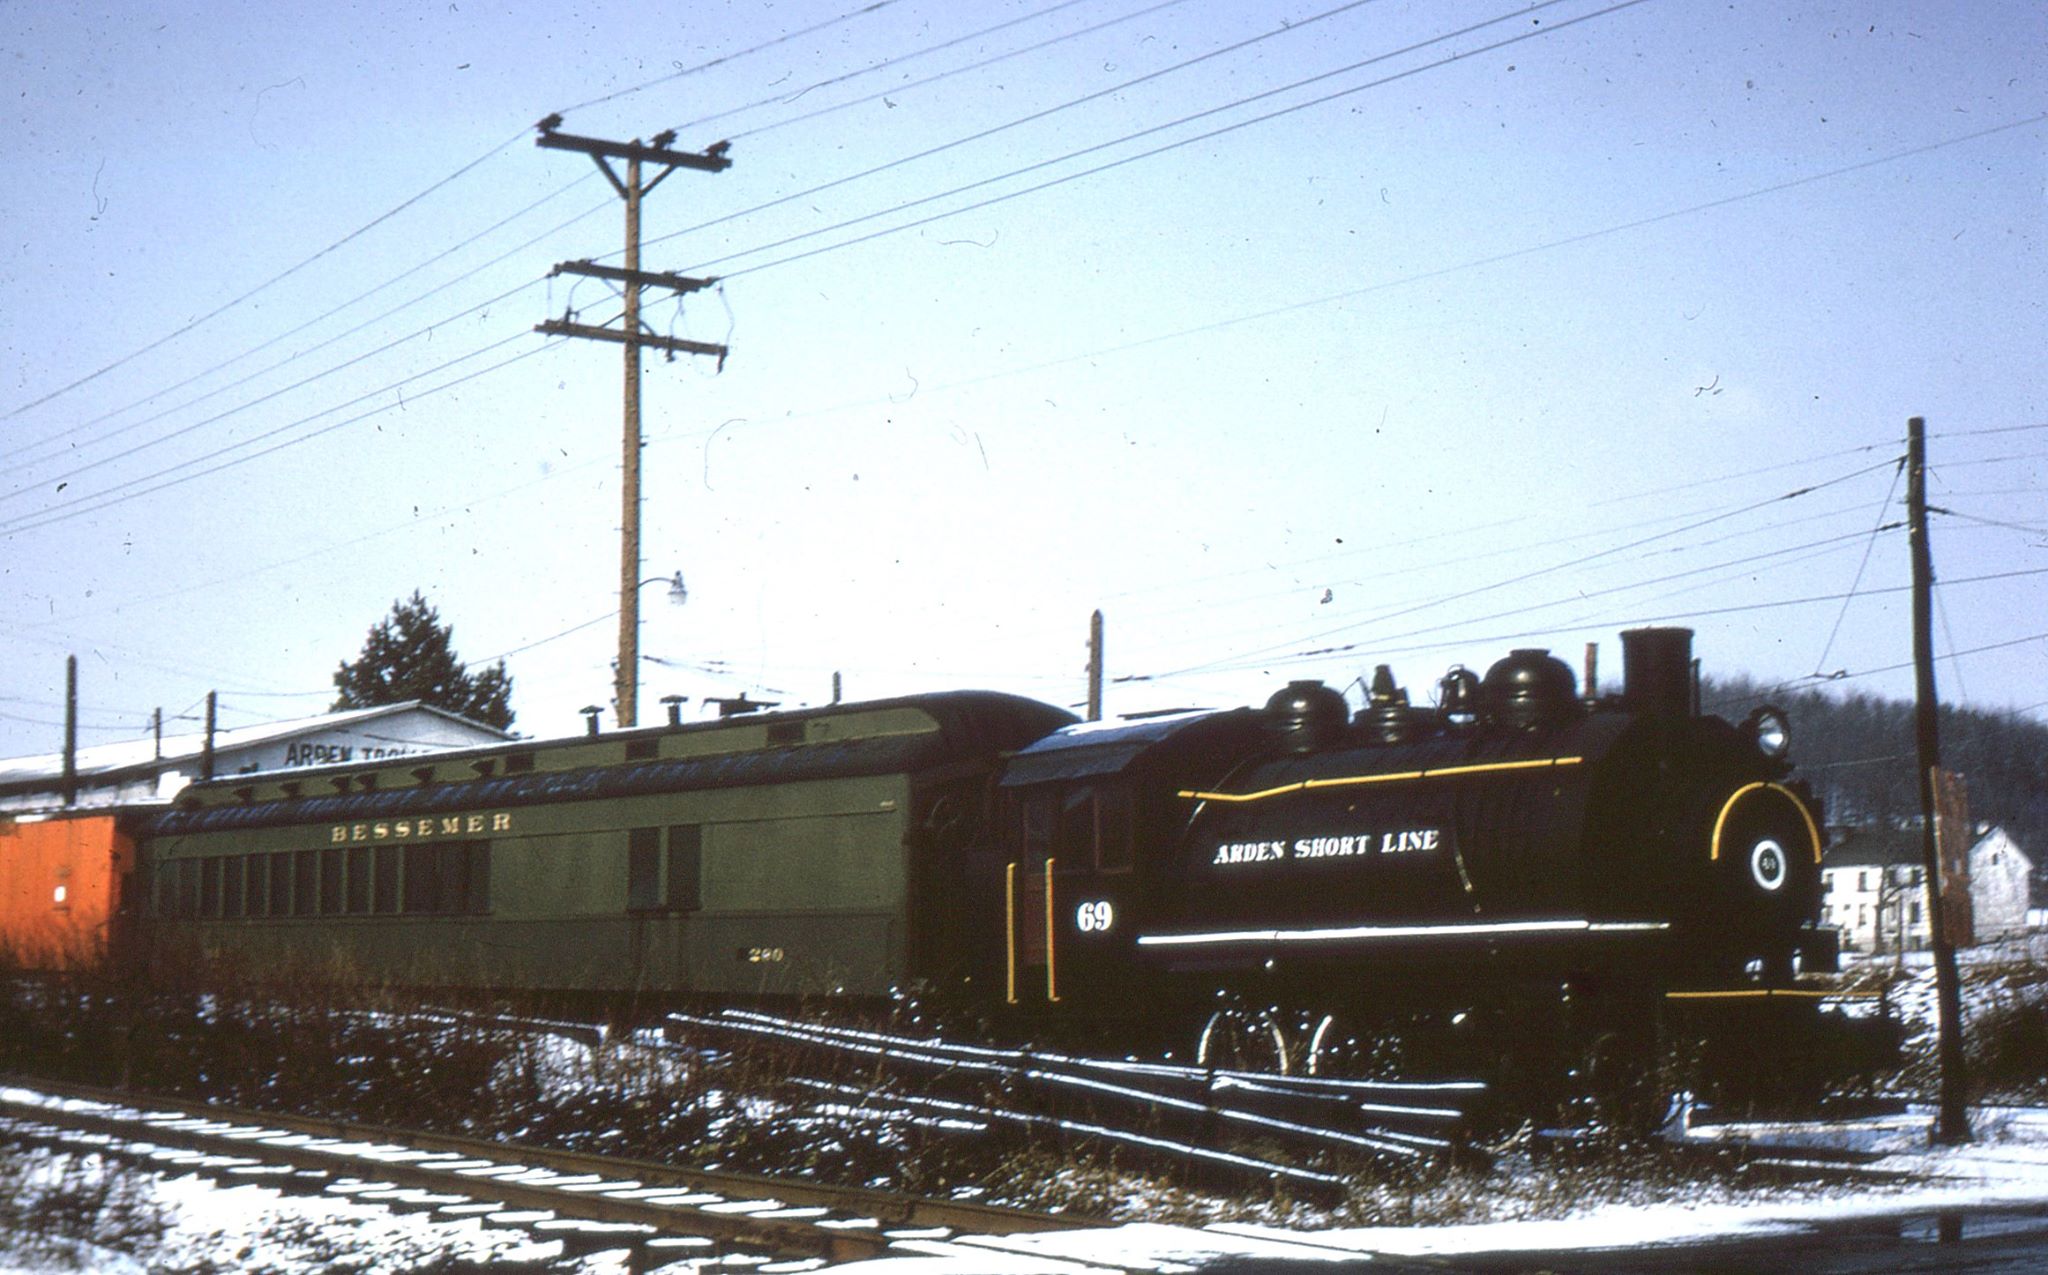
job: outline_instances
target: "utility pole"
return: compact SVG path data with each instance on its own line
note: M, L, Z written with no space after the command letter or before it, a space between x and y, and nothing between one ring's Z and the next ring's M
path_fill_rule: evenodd
M64 804L69 806L75 803L78 790L77 747L78 725L78 669L75 655L68 655L66 666L66 698L61 790Z
M651 144L602 140L559 133L560 115L541 120L537 146L587 153L625 203L625 267L602 267L588 260L558 263L552 272L601 279L620 285L625 308L618 328L579 324L565 311L563 318L535 325L544 334L615 342L624 346L622 507L619 630L614 711L620 728L632 728L637 723L638 642L640 563L640 350L646 346L674 353L715 356L722 366L729 350L724 346L657 335L643 327L640 316L642 287L663 287L681 296L713 285L717 281L640 270L640 216L642 199L679 167L717 173L731 166L722 141L700 153L673 150L674 132L656 134ZM643 174L649 164L659 170L649 179ZM624 162L623 178L612 161Z
M1908 422L1907 493L1916 700L1915 705L1917 768L1922 814L1922 862L1927 885L1930 937L1936 978L1940 1091L1935 1141L1951 1146L1971 1141L1966 1101L1959 979L1955 949L1944 918L1936 813L1936 773L1940 765L1937 698L1931 634L1932 570L1927 521L1924 420L1916 416Z
M205 707L204 738L201 760L201 780L212 780L215 776L216 757L215 753L217 726L217 692L209 691L206 696Z
M1102 611L1098 609L1093 612L1090 626L1087 704L1087 721L1101 721L1103 710L1104 647L1104 619Z

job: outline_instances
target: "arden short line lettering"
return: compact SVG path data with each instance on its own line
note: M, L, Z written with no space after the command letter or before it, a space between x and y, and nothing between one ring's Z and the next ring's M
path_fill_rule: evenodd
M1362 834L1298 838L1291 843L1280 841L1235 842L1217 845L1210 861L1211 866L1231 866L1288 859L1317 859L1429 853L1442 848L1441 829L1426 828Z

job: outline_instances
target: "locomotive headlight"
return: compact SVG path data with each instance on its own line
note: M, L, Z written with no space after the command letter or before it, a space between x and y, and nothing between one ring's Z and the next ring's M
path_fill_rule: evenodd
M1743 732L1763 755L1774 760L1785 758L1789 750L1789 725L1784 712L1770 705L1753 710L1743 723Z

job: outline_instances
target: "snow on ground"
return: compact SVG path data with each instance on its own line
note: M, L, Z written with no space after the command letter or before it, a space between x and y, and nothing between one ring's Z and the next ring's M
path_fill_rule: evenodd
M1309 1230L1238 1222L1199 1227L1144 1223L1012 1237L901 1238L893 1256L836 1268L869 1275L1078 1275L1104 1267L1174 1272L1245 1260L1301 1260L1305 1270L1375 1254L1409 1257L1595 1248L1620 1249L1789 1234L1845 1219L1927 1214L1941 1210L2048 1206L2048 1106L1986 1106L1973 1111L1974 1142L1957 1148L1932 1146L1933 1110L1919 1105L1897 1114L1840 1121L1698 1125L1682 1134L1695 1143L1744 1140L1878 1155L1867 1167L1892 1181L1747 1189L1731 1183L1704 1184L1685 1198L1606 1199L1577 1206L1526 1202L1542 1193L1501 1190L1494 1220L1463 1224ZM566 1259L558 1242L537 1243L525 1232L487 1229L477 1222L433 1222L426 1213L391 1214L323 1195L291 1195L255 1185L225 1186L198 1176L129 1172L124 1182L167 1222L160 1245L137 1259L79 1244L10 1249L0 1228L0 1275L68 1269L111 1272L262 1272L278 1275L317 1271L401 1272L458 1263L604 1275L631 1269L623 1249ZM548 1040L524 1060L534 1081L554 1090L588 1084L596 1064L592 1050L568 1040ZM1889 993L1922 1049L1933 1017L1932 976L1909 963ZM0 1187L62 1176L84 1158L38 1152L0 1154ZM817 1269L815 1262L757 1266L768 1274ZM1971 999L1980 1008L1991 980L1979 978ZM1499 1215L1518 1208L1539 1216L1501 1220Z
M338 1196L285 1193L262 1185L225 1185L192 1172L163 1177L153 1172L115 1170L131 1193L124 1201L126 1215L154 1215L164 1226L159 1237L129 1244L142 1258L93 1244L0 1234L0 1275L38 1275L71 1270L117 1275L150 1272L261 1272L267 1275L310 1275L314 1272L373 1272L384 1275L466 1261L481 1266L534 1266L561 1258L559 1241L537 1242L523 1231L487 1228L478 1220L436 1222L426 1213L396 1213L352 1203ZM6 1153L10 1179L33 1189L55 1185L77 1170L102 1171L96 1156L40 1151ZM627 1254L621 1249L550 1267L569 1275L627 1275Z
M1597 1204L1545 1218L1442 1226L1372 1227L1306 1232L1259 1225L1221 1224L1199 1229L1146 1224L922 1246L920 1251L839 1268L862 1275L1052 1274L1103 1264L1161 1271L1188 1270L1234 1258L1280 1258L1312 1264L1355 1260L1367 1254L1422 1256L1599 1248L1622 1249L1799 1232L1817 1224L1963 1208L2048 1205L2048 1108L1980 1108L1972 1114L1976 1142L1956 1149L1931 1147L1932 1110L1921 1106L1901 1115L1798 1127L1803 1145L1885 1153L1868 1168L1912 1177L1902 1185L1820 1186L1706 1200ZM1691 1139L1780 1138L1790 1126L1730 1125L1692 1131Z
M904 1238L897 1255L836 1268L867 1275L1067 1275L1105 1265L1162 1272L1187 1271L1231 1259L1300 1260L1307 1268L1373 1254L1420 1256L1559 1249L1626 1248L1794 1233L1823 1222L1969 1208L2048 1205L2048 1107L1983 1107L1973 1112L1974 1143L1956 1148L1931 1147L1932 1110L1916 1106L1905 1113L1824 1123L1713 1125L1686 1133L1694 1141L1753 1138L1882 1155L1868 1168L1911 1178L1902 1184L1812 1186L1651 1203L1604 1202L1548 1217L1474 1224L1302 1231L1244 1223L1189 1227L1142 1223L1078 1231L948 1240ZM153 1271L253 1271L287 1275L328 1270L400 1272L448 1261L530 1267L560 1259L558 1243L536 1243L522 1232L486 1229L476 1222L432 1222L427 1214L393 1214L322 1195L291 1195L257 1185L223 1186L195 1175L164 1177L137 1175L171 1225L145 1261L86 1247L0 1254L0 1275L69 1268L114 1273ZM625 1252L610 1250L548 1268L585 1275L621 1275L630 1268ZM52 1175L62 1157L39 1151L26 1157ZM761 1267L765 1271L815 1269L809 1263Z

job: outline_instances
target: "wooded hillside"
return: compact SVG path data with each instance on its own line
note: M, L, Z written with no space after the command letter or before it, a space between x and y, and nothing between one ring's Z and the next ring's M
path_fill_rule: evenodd
M1842 694L1823 689L1791 691L1762 687L1746 679L1708 680L1702 687L1703 708L1735 721L1766 701L1786 710L1792 725L1792 759L1824 800L1832 824L1895 823L1919 817L1912 704L1854 692ZM2048 726L2021 716L1944 706L1939 717L1942 762L1965 776L1972 819L2004 826L2041 869L2048 868Z

